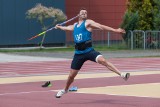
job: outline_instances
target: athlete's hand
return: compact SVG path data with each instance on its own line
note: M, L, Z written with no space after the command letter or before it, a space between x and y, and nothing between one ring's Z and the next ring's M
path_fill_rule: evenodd
M59 24L58 23L55 27L55 29L60 29L61 25Z
M117 31L115 32L120 33L125 33L127 32L123 29L119 28L115 30Z

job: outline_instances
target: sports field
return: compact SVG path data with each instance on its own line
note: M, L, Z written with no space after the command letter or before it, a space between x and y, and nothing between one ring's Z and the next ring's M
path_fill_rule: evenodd
M78 92L70 92L65 95L59 99L55 98L56 92L64 87L70 67L70 59L59 60L31 61L14 62L10 61L6 62L1 62L0 65L0 107L36 107L34 106L41 107L85 107L83 106L92 107L145 107L159 107L160 105L160 63L160 58L112 58L108 60L113 63L117 68L124 72L130 72L131 76L129 80L125 81L99 64L87 61L80 72L72 86L78 86ZM51 81L52 85L51 87L43 88L40 86L46 82L44 81Z

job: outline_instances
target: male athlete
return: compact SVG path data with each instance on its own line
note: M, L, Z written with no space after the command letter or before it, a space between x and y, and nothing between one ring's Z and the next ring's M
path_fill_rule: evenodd
M105 66L110 70L114 72L120 76L125 80L129 79L130 73L121 73L114 65L109 62L98 52L93 49L92 44L91 38L92 32L94 28L97 28L101 30L111 31L119 33L125 33L125 31L124 30L120 28L116 29L100 24L92 20L88 19L87 18L87 10L83 8L83 9L80 10L79 14L79 18L78 22L73 24L74 25L64 26L56 25L56 28L59 29L67 31L73 31L73 35L75 44L75 52L74 57L72 61L70 73L68 77L68 79L66 85L64 89L59 91L56 95L56 98L59 98L64 94L68 92L69 87L74 80L75 77L81 68L84 62L88 60L96 62Z

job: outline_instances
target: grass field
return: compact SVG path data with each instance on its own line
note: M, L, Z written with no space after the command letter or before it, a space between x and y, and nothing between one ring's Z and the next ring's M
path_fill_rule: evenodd
M6 52L4 53L13 52L62 52L66 51L64 52L69 51L67 52L72 51L74 51L74 47L73 46L69 46L67 47L51 47L41 48L37 47L33 48L27 47L29 48L0 48L0 52ZM109 47L107 46L103 46L98 45L94 46L94 49L100 51L112 51L116 50L114 51L119 50L131 50L126 48L127 47L118 46L120 47L114 46Z

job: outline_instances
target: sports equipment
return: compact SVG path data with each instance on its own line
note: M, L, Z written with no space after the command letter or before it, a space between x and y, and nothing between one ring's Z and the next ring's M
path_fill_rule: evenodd
M130 75L130 73L122 73L121 76L123 79L127 81L129 79Z
M31 40L46 33L49 31L53 30L54 28L55 30L55 26L53 27L52 27L49 29L40 33L39 34L32 37L27 40ZM79 17L79 13L78 15L60 24L58 25L62 25L61 26Z
M77 91L78 89L78 87L74 86L73 85L70 89L69 87L69 91Z
M60 98L62 95L67 93L69 91L62 90L58 91L58 92L55 97L58 98Z
M52 85L50 81L47 81L46 83L41 86L43 87L51 87Z

